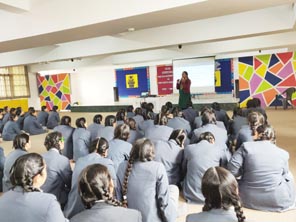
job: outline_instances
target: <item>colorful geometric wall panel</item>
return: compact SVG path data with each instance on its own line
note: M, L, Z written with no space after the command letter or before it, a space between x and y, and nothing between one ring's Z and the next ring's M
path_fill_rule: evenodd
M54 105L58 106L59 110L70 110L71 106L70 83L70 75L68 74L61 74L53 75L41 76L37 73L37 84L41 106L46 105L49 110L51 110Z
M243 57L238 59L239 84L240 96L240 100L241 106L244 106L249 99L255 98L259 98L263 107L270 106L278 105L277 103L276 96L282 94L287 88L292 87L296 87L296 80L295 76L296 68L296 56L294 52L288 52L286 53L282 53L267 55L262 55L251 57ZM293 103L296 104L296 100L293 100ZM286 95L280 95L284 97ZM296 97L294 94L293 97Z

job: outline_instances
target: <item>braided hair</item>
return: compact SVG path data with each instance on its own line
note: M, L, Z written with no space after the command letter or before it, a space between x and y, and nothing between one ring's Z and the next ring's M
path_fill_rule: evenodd
M130 153L130 157L128 161L128 164L126 169L123 183L122 187L122 199L123 197L122 205L125 207L129 206L128 205L127 195L128 189L128 180L129 176L131 173L134 162L139 161L144 162L153 160L155 156L154 151L154 145L149 139L143 138L137 140L134 144Z
M26 149L26 144L29 143L30 139L29 141L29 135L25 133L21 133L23 134L16 135L13 141L13 148L16 149L20 149L24 151L28 151Z
M205 198L205 204L203 207L203 211L209 211L212 209L220 209L229 210L230 206L234 206L234 208L238 221L239 222L244 222L246 218L244 215L241 205L239 196L238 191L238 185L236 180L234 176L230 172L225 169L221 167L210 167L205 173L202 179L202 192Z
M210 132L203 132L205 133L200 134L198 141L199 142L203 140L209 141L208 142L213 144L214 142L215 144L215 136Z
M13 190L16 186L20 186L23 188L24 192L29 192L40 191L40 189L35 187L34 186L33 181L34 177L41 173L41 176L45 167L45 163L41 155L36 153L30 153L22 156L17 159L13 165L10 171L10 180L12 184Z
M205 111L204 111L202 115L202 126L203 126L210 123L212 124L216 124L216 119L215 112L213 110L209 109Z
M171 139L175 140L178 145L183 148L184 147L184 143L187 137L186 132L185 133L184 129L176 129L178 130L174 130L171 134L169 138L169 140Z
M265 119L263 115L261 113L257 112L252 112L248 114L248 120L250 127L250 128L252 132L252 136L255 136L256 134L256 130L258 126L263 124L265 123Z
M111 193L110 188L112 185L112 179L110 175L106 166L99 164L93 164L85 168L81 173L79 178L78 191L82 201L86 208L89 209L98 201L102 200L111 205L116 206L122 206L121 202L113 198L113 194Z
M104 157L105 156L107 155L107 150L109 149L109 145L108 141L104 138L102 137L98 137L100 138L97 138L91 142L91 146L89 148L89 153L97 152L99 154Z
M266 140L270 141L275 144L276 143L276 139L275 132L272 126L268 125L262 125L258 126L256 130L257 130L258 136L257 140L263 141L261 140Z

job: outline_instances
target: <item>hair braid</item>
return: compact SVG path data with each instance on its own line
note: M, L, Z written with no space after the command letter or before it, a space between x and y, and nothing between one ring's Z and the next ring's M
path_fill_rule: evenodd
M122 195L123 199L122 204L123 207L127 207L128 205L127 196L128 182L128 178L131 172L133 165L134 160L132 159L134 158L130 157L125 174L123 185Z
M207 199L205 199L205 203L202 209L202 211L210 211L212 208L210 201Z
M111 194L106 190L103 190L101 191L103 199L109 204L116 206L122 206L122 203L118 200L113 198Z
M232 204L233 204L236 215L238 219L238 222L244 222L246 218L243 212L240 201L239 200L235 198L235 199L232 200Z

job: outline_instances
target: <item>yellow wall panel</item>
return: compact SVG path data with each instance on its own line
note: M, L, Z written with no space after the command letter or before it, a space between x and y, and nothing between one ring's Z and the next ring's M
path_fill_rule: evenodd
M2 108L6 106L9 106L11 108L22 107L23 111L27 111L28 109L28 99L13 99L9 100L0 100L0 108Z

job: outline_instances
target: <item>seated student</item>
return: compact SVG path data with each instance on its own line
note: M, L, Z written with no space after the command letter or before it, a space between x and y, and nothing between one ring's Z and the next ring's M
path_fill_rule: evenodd
M116 175L113 162L110 159L106 158L108 151L109 145L107 140L103 138L98 138L92 141L91 145L89 149L89 154L83 157L79 158L75 164L72 177L71 190L68 196L68 201L64 209L64 213L67 218L71 218L75 215L84 210L84 207L78 192L78 186L79 176L83 169L92 164L101 164L107 167L112 179L115 186L116 186Z
M153 126L154 126L154 119L156 115L153 112L149 111L146 113L145 120L143 122L139 123L138 128L141 134L144 134L145 130L150 127Z
M39 154L35 153L31 153L22 156L17 159L10 170L10 178L12 186L11 190L3 194L0 198L0 214L1 222L15 222L19 221L26 222L32 222L36 221L41 222L63 222L68 221L64 216L58 203L54 195L41 192L40 188L46 179L46 166L45 162Z
M177 214L179 190L176 185L169 185L165 169L162 163L154 161L154 148L153 143L148 139L144 138L136 141L131 151L129 160L122 163L118 169L117 175L118 183L116 190L117 197L121 200L123 198L123 205L133 209L139 210L142 214L143 222L156 222L167 221L171 222L176 220Z
M18 116L15 114L10 114L9 121L5 124L2 132L2 136L3 140L7 141L11 141L14 140L15 136L21 134L22 132L16 122L18 120Z
M144 133L146 138L150 139L151 141L155 142L158 140L163 140L167 141L174 129L168 126L167 125L168 120L167 117L165 115L160 113L161 114L157 114L155 119L154 122L155 125L151 126L147 128L146 129Z
M124 124L126 120L125 111L124 109L120 109L116 114L116 121L117 125L122 124Z
M28 151L31 147L31 143L29 137L29 135L25 134L21 134L16 136L13 142L13 146L14 150L7 155L4 166L3 185L3 192L5 192L9 190L12 186L10 182L10 177L9 173L12 166L17 158L23 155L27 154Z
M132 118L134 115L135 117L134 108L132 105L129 105L129 107L128 105L126 109L127 113L126 117L128 118Z
M4 151L2 147L0 147L0 192L3 192L2 186L3 176L4 170L5 158Z
M201 191L201 183L202 177L205 171L210 167L225 165L227 164L227 157L225 149L215 143L215 138L213 134L209 132L205 132L200 135L199 142L185 147L184 151L183 168L183 172L185 176L183 183L183 193L184 197L187 202L194 202L199 203L204 202L204 197Z
M114 186L112 179L109 173L107 168L103 165L99 164L94 164L85 168L82 172L79 178L79 194L84 205L87 210L85 210L71 218L70 222L80 222L84 221L91 222L119 222L123 221L134 222L142 222L141 212L131 209L123 208L121 202L113 198Z
M174 130L179 129L183 129L185 130L187 135L189 135L191 132L191 126L189 122L185 119L182 117L182 113L179 109L178 107L174 107L172 111L173 118L168 120L167 126L168 126L174 129Z
M109 143L109 149L107 158L111 159L113 161L115 169L115 172L117 172L117 169L121 162L122 162L129 159L129 157L132 146L133 145L126 141L129 137L130 130L128 125L124 124L120 124L122 125L117 125L114 132L114 137Z
M90 132L91 136L91 141L95 140L97 137L98 131L103 128L103 125L101 123L103 118L101 114L98 114L93 117L93 123L88 126L87 129Z
M52 130L55 131L62 133L62 135L64 139L64 148L61 153L69 159L73 159L73 134L75 129L71 126L71 117L69 116L63 116L61 119L61 123Z
M186 218L186 222L238 222L244 222L246 218L245 217L241 205L238 192L238 185L236 180L232 174L225 169L221 167L212 167L207 170L203 176L201 185L202 193L205 199L205 203L203 207L203 212L194 214L189 214Z
M49 115L47 111L47 106L43 106L42 105L41 110L39 113L38 111L37 120L41 125L46 127L47 126L48 118Z
M235 107L233 110L233 114L232 119L233 120L229 121L229 131L228 129L229 135L229 142L230 140L235 147L236 141L237 136L238 138L239 130L244 126L248 126L248 122L247 118L243 116L242 109L238 107Z
M53 106L52 110L49 113L47 124L48 125L46 125L48 129L52 129L57 126L59 125L60 119L59 113L57 112L58 110L58 106Z
M47 152L42 155L46 163L47 167L47 178L45 182L41 187L44 192L54 194L61 205L63 209L67 201L69 192L71 187L72 171L70 165L69 159L60 154L64 147L64 140L60 132L50 132L45 138L44 144L47 150Z
M74 161L77 161L79 157L86 156L88 153L91 141L91 136L90 132L86 130L87 126L86 119L83 117L76 119L76 128L73 133L73 157Z
M155 143L155 161L163 163L164 166L166 170L168 176L169 184L179 185L182 178L181 172L183 157L183 153L184 143L187 137L185 131L182 129L177 129L172 132L168 141L166 141L160 140Z
M116 126L116 117L113 115L108 115L105 119L105 127L99 129L97 136L98 137L96 138L101 137L105 138L109 142L113 139L114 135L114 130Z
M25 117L24 113L25 114L22 109L22 107L17 107L16 109L16 113L15 113L18 117L18 118L16 122L20 130L23 130L23 126Z
M2 109L4 110L2 122L2 130L3 128L7 121L8 122L9 121L10 111L10 107L8 106L6 106Z
M254 140L254 138L256 134L256 130L258 126L262 125L265 123L265 119L263 115L261 113L257 112L252 112L248 114L248 125L244 125L239 131L238 135L236 139L236 150L245 142L255 141Z
M133 118L129 118L126 120L126 124L130 127L130 131L129 138L128 137L127 142L131 143L132 144L138 139L142 138L143 136L140 132L136 130L136 122Z
M135 116L131 117L136 121L136 125L138 132L139 130L139 125L144 121L143 112L142 108L138 107L135 109Z
M36 116L37 114L34 108L32 108L29 110L29 114L26 118L25 116L23 130L30 134L31 135L35 135L42 134L47 132L38 122Z
M289 153L275 145L275 134L273 128L267 125L263 125L257 128L257 141L245 142L233 155L228 165L228 168L233 175L241 178L239 182L240 194L242 201L244 207L260 210L269 211L284 211L295 206L295 186L293 177L289 170L288 163L289 157Z
M219 121L223 122L226 130L228 130L228 126L230 118L229 117L225 110L221 109L220 104L217 102L213 102L211 106L215 113L216 119L218 121Z
M190 124L191 128L194 128L194 121L195 119L198 115L198 111L194 110L192 101L190 101L192 100L188 101L187 108L183 110L182 109L182 114L185 120L186 119Z

